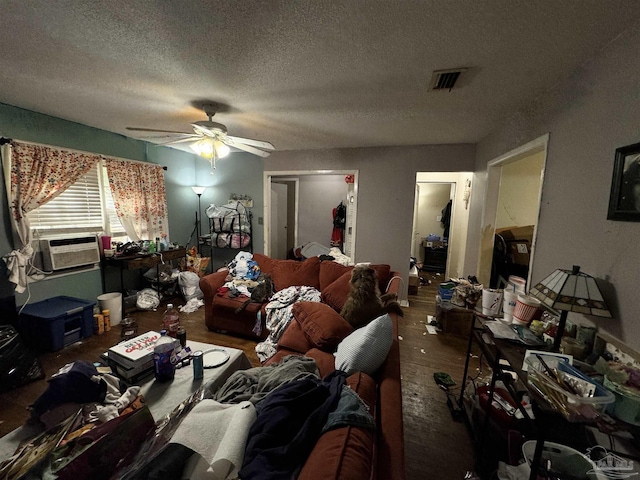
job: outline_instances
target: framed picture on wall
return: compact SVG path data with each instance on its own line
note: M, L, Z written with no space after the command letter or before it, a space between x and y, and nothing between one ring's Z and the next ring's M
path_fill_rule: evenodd
M611 220L630 221L640 222L640 143L637 143L616 149L613 175L607 219Z

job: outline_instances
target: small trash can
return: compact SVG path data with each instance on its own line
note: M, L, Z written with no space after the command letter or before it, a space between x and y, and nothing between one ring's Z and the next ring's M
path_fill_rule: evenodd
M99 296L97 298L99 305L100 311L107 309L110 313L110 322L112 326L119 325L122 319L122 294L118 292L114 292L110 293L106 293Z

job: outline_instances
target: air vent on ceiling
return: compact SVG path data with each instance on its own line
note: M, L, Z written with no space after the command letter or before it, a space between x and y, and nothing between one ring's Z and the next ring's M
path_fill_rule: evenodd
M457 69L438 70L433 72L430 84L429 90L446 90L450 91L454 86L458 80L461 74L467 70L466 68L455 68Z

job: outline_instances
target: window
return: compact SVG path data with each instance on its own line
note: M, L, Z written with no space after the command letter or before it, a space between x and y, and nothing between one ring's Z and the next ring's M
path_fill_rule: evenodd
M127 237L117 216L106 173L106 167L99 163L69 188L52 200L27 214L32 229L37 236L42 238L65 235L72 235L95 234L104 232L114 237Z

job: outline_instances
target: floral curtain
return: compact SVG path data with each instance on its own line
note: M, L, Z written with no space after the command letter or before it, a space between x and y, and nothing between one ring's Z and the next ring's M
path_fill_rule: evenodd
M117 214L128 236L135 241L143 239L153 239L167 232L167 215L166 196L163 172L163 167L159 165L133 162L106 158L107 174Z
M86 173L102 158L96 155L59 149L46 146L14 142L2 146L2 163L11 218L18 237L22 244L20 248L13 251L5 258L10 272L9 280L16 285L16 292L21 293L26 289L26 268L33 254L31 229L26 214L60 194Z

